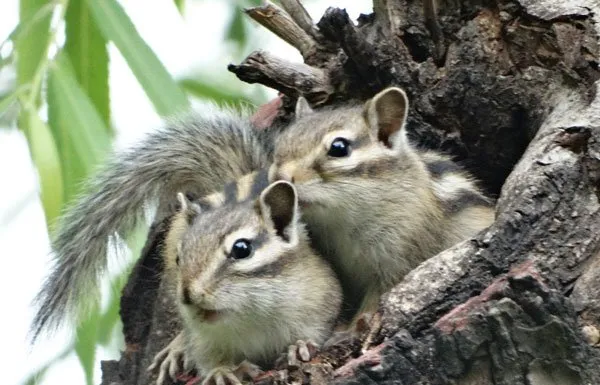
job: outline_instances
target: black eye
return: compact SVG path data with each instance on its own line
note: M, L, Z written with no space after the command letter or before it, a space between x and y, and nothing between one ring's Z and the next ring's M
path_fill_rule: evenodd
M237 239L234 243L230 253L229 257L235 259L241 259L249 257L252 253L252 246L250 241L246 239Z
M175 261L177 266L181 265L180 264L180 257L178 254L176 257L176 261Z
M334 139L331 145L327 154L333 157L347 157L350 153L350 142L344 138L339 137Z

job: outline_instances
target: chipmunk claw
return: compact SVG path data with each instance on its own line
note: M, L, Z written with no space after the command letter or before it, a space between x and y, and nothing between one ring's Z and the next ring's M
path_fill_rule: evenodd
M163 385L168 376L171 380L176 380L176 377L182 370L189 371L193 369L194 365L185 353L185 345L183 341L183 335L180 333L162 350L156 354L151 365L147 369L147 371L153 371L157 367L159 367L156 385Z
M307 362L311 360L316 354L319 350L319 346L311 340L303 341L305 340L299 340L294 344L293 344L288 347L287 358L287 363L288 367L299 367L301 362Z
M241 381L244 377L248 377L253 380L264 372L256 365L245 360L241 364L234 368L227 366L223 366L215 368L208 373L200 385L242 385Z
M228 367L217 367L209 372L206 377L202 382L201 385L242 385L240 379L234 374L232 369Z

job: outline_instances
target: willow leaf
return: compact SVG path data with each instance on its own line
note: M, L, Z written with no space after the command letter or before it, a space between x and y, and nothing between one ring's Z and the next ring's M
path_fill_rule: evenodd
M115 0L89 0L88 2L94 18L105 38L113 42L122 54L159 114L163 116L175 114L189 107L189 102L185 94L177 84L154 53L141 37L119 3Z
M109 100L108 65L109 61L106 40L99 30L91 14L86 0L71 0L66 11L66 40L64 48L72 64L77 79L81 87L87 94L102 118L107 129L111 129L110 120Z

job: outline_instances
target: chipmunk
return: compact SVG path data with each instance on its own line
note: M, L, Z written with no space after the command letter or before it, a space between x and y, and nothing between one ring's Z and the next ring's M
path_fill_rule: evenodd
M408 98L402 89L392 87L384 90L362 105L313 111L305 100L300 99L296 110L298 119L277 138L270 178L289 180L297 186L300 202L314 248L331 261L342 282L348 309L368 312L376 310L380 296L400 281L404 275L424 260L453 245L474 235L491 224L494 218L493 204L478 188L470 176L448 158L436 152L417 150L407 139L405 126L408 109Z
M147 202L156 201L160 202L158 216L168 216L173 210L168 204L178 191L184 191L192 196L199 197L221 189L225 183L269 164L272 152L272 137L276 130L255 130L248 117L232 110L207 107L168 121L164 128L150 134L138 144L124 151L113 154L111 159L89 180L83 194L71 205L60 219L52 241L52 248L55 260L53 269L45 281L35 300L38 310L31 327L32 342L43 331L52 331L68 318L75 322L87 312L82 299L98 299L98 278L107 266L108 239L117 234L122 238L126 238L142 218Z
M313 248L331 262L341 279L349 313L374 310L381 294L400 281L404 275L422 261L487 227L493 219L493 203L482 194L469 175L448 158L438 153L418 151L407 141L405 129L408 101L404 91L393 87L382 91L364 104L312 110L304 98L299 98L296 108L296 120L288 127L265 133L255 131L247 119L227 111L215 111L178 122L149 137L133 149L118 155L90 183L91 189L62 218L53 246L58 261L38 297L40 307L33 324L34 335L58 325L66 315L79 315L78 298L97 292L96 278L106 267L107 238L116 233L125 237L141 213L145 202L151 198L168 196L182 190L195 197L219 190L228 182L253 171L268 169L268 173L255 173L271 181L283 178L296 184Z
M259 372L256 363L273 364L277 356L287 348L290 361L297 357L308 362L316 346L324 342L331 332L339 312L341 301L341 288L330 266L311 249L306 231L300 219L296 190L292 184L284 181L275 182L264 189L257 200L256 193L265 179L251 177L244 180L253 184L244 187L244 182L229 184L238 198L227 202L213 202L209 199L201 200L201 205L188 201L182 193L178 194L180 209L174 217L166 238L164 254L168 281L174 289L178 307L183 323L183 331L163 350L157 354L149 370L159 369L157 384L162 385L167 376L173 377L181 370L197 369L205 384L220 383L240 384L244 376L255 377Z

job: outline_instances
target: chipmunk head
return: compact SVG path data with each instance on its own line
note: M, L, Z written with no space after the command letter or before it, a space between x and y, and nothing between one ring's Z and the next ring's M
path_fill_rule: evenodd
M384 173L395 165L402 154L410 152L404 128L408 109L408 100L403 90L393 87L380 92L361 106L355 106L318 111L312 111L305 99L299 98L296 109L297 120L279 138L276 147L274 164L270 170L270 178L288 180L298 184L317 184L334 183L354 177L369 178ZM300 190L301 199L305 200Z
M293 185L283 180L268 186L257 199L222 205L199 214L193 211L191 204L182 194L178 195L181 207L178 217L188 221L188 228L180 233L180 239L171 258L175 259L171 264L177 272L177 297L183 315L206 324L220 324L224 322L252 322L258 312L265 316L281 305L281 301L288 301L291 294L282 292L283 280L281 275L289 262L298 256L297 248L307 242L304 235L304 229L299 222L297 193Z

